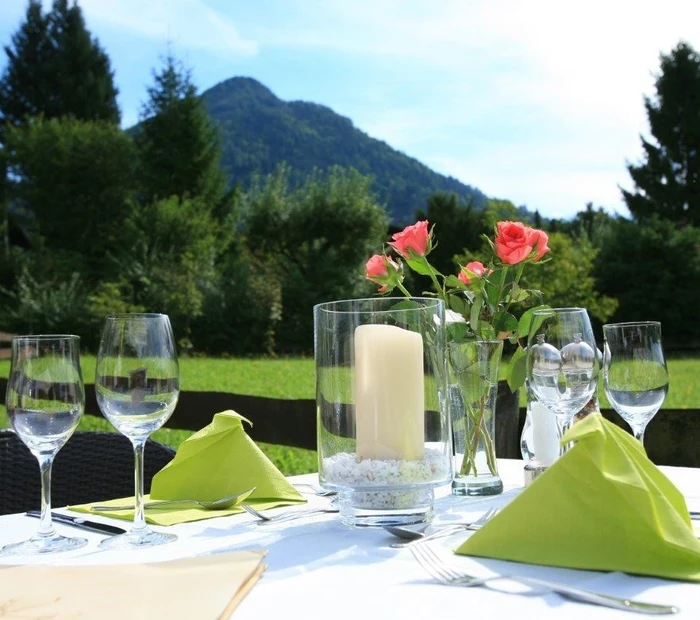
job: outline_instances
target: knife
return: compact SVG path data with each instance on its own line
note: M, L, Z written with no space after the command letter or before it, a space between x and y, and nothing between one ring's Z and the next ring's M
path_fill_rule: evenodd
M51 515L53 521L89 531L105 534L115 535L127 533L125 529L115 526L98 522L86 520L81 517L66 515L60 513L52 512ZM41 512L37 510L31 510L26 513L29 517L41 518Z

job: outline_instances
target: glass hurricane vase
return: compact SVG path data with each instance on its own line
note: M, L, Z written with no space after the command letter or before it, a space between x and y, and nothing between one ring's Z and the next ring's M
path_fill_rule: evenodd
M433 516L433 487L447 484L452 478L451 438L447 407L443 397L446 387L444 340L444 304L440 300L424 298L374 298L323 303L314 307L315 351L317 395L319 476L322 486L339 492L340 519L349 526L395 525L426 522Z

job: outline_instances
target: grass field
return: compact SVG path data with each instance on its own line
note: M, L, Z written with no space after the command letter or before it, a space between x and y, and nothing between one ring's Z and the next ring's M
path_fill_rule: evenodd
M315 399L315 369L313 359L305 358L279 359L246 359L184 358L180 360L181 388L187 391L217 391L285 399ZM700 359L686 358L669 359L670 389L663 408L700 408L700 385L696 380L700 371ZM312 451L260 443L261 448L284 474L306 473L317 470L316 452ZM153 434L154 440L176 447L193 432L170 429L162 429ZM113 427L104 419L86 414L81 422L80 430L113 431ZM95 357L86 355L81 358L85 383L94 383ZM9 372L9 361L0 361L0 376L7 377ZM8 425L6 413L3 405L0 409L0 428ZM599 392L602 408L610 407L601 388ZM525 395L521 389L521 404L525 405Z
M315 372L313 359L239 359L181 358L180 363L181 389L189 391L218 391L286 399L315 398ZM287 475L317 471L317 459L315 451L261 443L260 447L278 468ZM173 429L161 429L151 436L155 440L176 448L193 432ZM115 431L106 419L86 414L81 420L79 431ZM94 383L95 357L86 355L81 357L84 381L88 383ZM0 361L0 376L7 377L9 373L10 361ZM0 427L8 427L8 422L5 407L0 405Z

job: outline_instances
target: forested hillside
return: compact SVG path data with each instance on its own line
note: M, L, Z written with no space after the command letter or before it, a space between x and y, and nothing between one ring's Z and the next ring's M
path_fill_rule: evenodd
M599 335L601 323L612 321L661 320L667 349L700 348L700 326L695 315L700 302L700 106L700 55L684 42L662 57L653 95L643 98L651 135L642 138L640 154L630 153L628 190L622 192L633 218L615 216L590 204L570 220L558 221L519 209L506 199L485 198L479 191L443 176L356 129L351 121L320 105L283 101L254 79L232 78L200 95L190 70L171 55L162 60L145 92L137 131L123 131L110 57L88 31L79 5L57 0L47 12L39 0L29 0L25 17L5 47L7 63L0 75L0 233L4 241L0 256L0 331L20 333L77 333L85 350L95 349L105 315L117 312L167 312L183 351L235 355L311 354L313 346L313 306L321 302L375 295L378 287L365 278L366 261L384 247L393 229L428 219L439 242L431 259L443 273L456 275L467 263L484 259L484 235L490 237L498 220L521 220L549 233L548 259L522 277L523 286L542 291L542 301L554 307L586 307ZM407 292L430 295L432 283L406 277Z
M473 199L475 207L483 208L487 198L482 192L451 177L440 175L418 161L363 133L350 120L321 105L302 101L285 102L276 97L268 88L251 78L233 77L202 93L203 99L213 119L220 125L223 151L221 164L232 182L249 186L252 175L272 173L282 161L289 164L293 170L291 181L294 186L300 186L314 168L325 170L334 165L353 168L373 177L372 190L376 192L380 201L386 205L394 223L403 224L412 221L415 210L426 203L427 197L436 192L455 193L465 201Z

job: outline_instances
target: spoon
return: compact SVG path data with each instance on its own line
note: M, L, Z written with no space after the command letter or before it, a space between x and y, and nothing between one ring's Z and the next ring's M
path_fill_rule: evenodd
M221 510L229 508L241 502L251 495L257 489L254 487L245 491L222 498L210 501L190 499L185 499L154 501L149 501L144 504L144 508L166 508L173 505L184 504L193 504L201 508L209 510ZM91 507L90 511L99 512L130 510L134 509L134 505L109 506L105 505Z
M471 522L463 522L448 524L443 524L434 526L434 531L429 534L424 533L431 524L424 524L418 527L414 526L402 526L390 525L382 526L385 530L407 542L399 543L393 543L391 547L402 547L414 542L428 540L439 537L446 536L462 529L478 529L484 525L488 520L497 514L498 509L494 508L490 508L476 520Z

